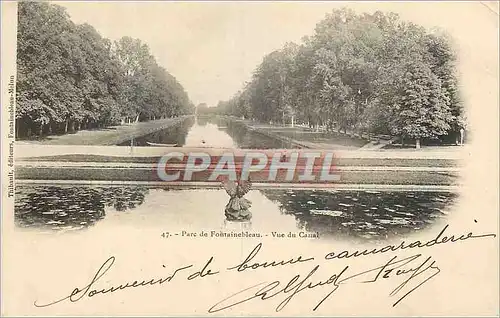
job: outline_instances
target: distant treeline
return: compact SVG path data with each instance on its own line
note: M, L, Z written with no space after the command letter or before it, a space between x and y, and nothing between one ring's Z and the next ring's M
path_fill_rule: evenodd
M23 2L18 3L17 85L16 136L23 138L35 135L58 134L84 129L104 127L125 122L142 121L182 115L194 112L194 107L180 83L162 67L157 64L147 45L136 39L125 37L113 42L103 37L89 24L74 24L63 7L42 2Z
M217 106L206 111L277 123L290 123L293 116L296 123L325 126L332 130L389 134L413 139L433 138L458 132L465 124L458 86L455 65L456 58L449 37L437 30L430 32L415 24L402 21L394 13L355 14L352 10L343 9L334 11L317 24L314 35L304 38L301 44L288 43L281 49L266 55L255 71L250 82L229 101L221 101Z

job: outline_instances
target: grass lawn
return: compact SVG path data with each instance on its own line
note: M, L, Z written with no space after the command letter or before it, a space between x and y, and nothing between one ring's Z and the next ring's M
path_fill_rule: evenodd
M94 168L85 167L81 168L69 167L65 168L55 167L16 167L16 176L18 179L41 180L93 180L110 181L114 180L119 181L161 181L154 168L110 168L102 169L98 167ZM458 184L459 178L459 172L438 172L416 171L340 171L341 180L329 183L332 184L388 184L411 185L454 185ZM262 180L258 177L254 177L253 182L268 182L266 177ZM207 177L211 173L207 172Z
M361 166L365 167L370 166L380 166L393 167L397 166L402 167L453 167L458 165L457 160L432 158L426 159L385 158L334 158L334 165L339 166ZM161 157L157 156L142 157L126 156L128 157L116 156L107 156L84 154L69 154L67 155L32 157L23 158L22 161L40 161L63 162L110 162L133 163L157 163Z
M181 122L187 119L190 116L183 116L179 117L163 119L137 123L133 124L127 124L119 126L114 126L101 129L83 130L74 133L62 135L53 135L45 137L41 139L31 140L20 140L15 142L22 144L35 144L58 145L115 145L137 137L145 135L157 130L168 128Z
M334 132L330 133L322 132L312 132L306 131L294 130L292 131L273 131L274 133L288 137L296 140L314 143L329 144L342 146L347 147L355 148L359 148L363 146L369 142L364 139L360 138L352 137L346 135L340 134Z

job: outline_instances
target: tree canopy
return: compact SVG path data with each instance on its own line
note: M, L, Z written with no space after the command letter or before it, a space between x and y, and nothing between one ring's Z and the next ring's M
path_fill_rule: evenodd
M333 129L396 135L413 139L433 138L459 131L465 123L456 72L456 60L451 40L447 35L435 30L429 31L417 25L403 21L394 13L357 14L348 9L333 11L317 24L313 36L303 38L300 44L288 43L284 47L265 56L254 72L250 81L228 101L221 101L217 106L217 112L266 122L285 123L293 116L296 121L312 125L323 125Z
M140 121L176 116L194 112L194 108L181 84L166 70L158 64L146 44L137 39L124 37L115 42L102 37L90 24L74 24L63 7L45 2L20 2L18 6L17 85L17 97L16 120L18 138L57 133L64 133L81 129L103 127L125 122Z

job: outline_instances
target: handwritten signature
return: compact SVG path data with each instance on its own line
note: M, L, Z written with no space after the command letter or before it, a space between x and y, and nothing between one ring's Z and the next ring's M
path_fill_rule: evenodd
M421 281L399 298L393 305L394 307L402 300L432 278L439 274L440 270L436 265L436 262L429 257L422 261L422 253L401 259L395 256L386 263L382 265L362 272L347 276L349 266L345 266L340 272L332 274L326 279L313 281L315 274L321 266L317 264L306 276L296 275L285 284L280 281L274 281L270 283L264 282L251 286L235 293L224 299L213 306L209 310L210 313L215 313L258 298L262 300L266 300L283 295L288 295L276 306L276 311L279 312L288 305L294 296L304 291L327 285L333 285L332 289L313 307L313 311L317 310L341 285L358 277L373 275L370 279L361 282L366 283L372 283L382 279L387 279L398 276L409 275L406 279L391 292L391 297L399 294L409 282L429 271L429 274ZM418 264L418 259L422 262Z
M287 281L275 280L271 282L261 282L236 292L216 303L207 312L212 313L219 312L256 299L265 300L274 299L281 300L275 308L277 312L285 308L298 294L321 287L330 286L328 291L311 310L316 310L342 286L348 283L373 283L384 280L400 277L402 281L390 292L390 296L398 297L392 306L397 306L401 301L421 287L441 272L435 260L420 253L405 257L394 256L384 263L375 267L355 273L348 265L332 273L329 267L314 265L307 275L297 274ZM48 307L65 301L78 302L85 297L89 298L134 288L145 288L170 282L174 279L194 280L221 274L219 270L214 270L214 256L210 257L199 271L193 271L194 264L178 267L169 274L162 277L131 281L110 287L99 287L103 276L107 274L115 264L116 258L112 255L100 266L89 283L82 287L76 287L66 296L46 303L34 302L35 307ZM457 243L466 240L493 237L497 234L487 234L475 235L471 233L458 236L443 236L449 225L446 225L436 237L426 242L417 241L410 244L388 245L380 249L334 252L327 253L323 258L328 261L336 259L365 256L392 252L399 250L419 248L428 248L441 244ZM313 262L315 258L300 255L286 260L256 261L264 244L258 243L244 260L236 265L226 268L227 271L243 272L253 270L264 270L279 266L291 266L295 264ZM319 270L326 270L331 272L326 277L319 277Z

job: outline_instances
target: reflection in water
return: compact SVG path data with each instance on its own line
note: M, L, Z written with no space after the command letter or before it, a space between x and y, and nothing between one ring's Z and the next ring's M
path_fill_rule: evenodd
M222 130L219 130L217 125L210 123L206 122L203 126L199 125L199 120L198 120L189 131L187 134L186 139L185 147L204 147L227 148L236 148L237 146L229 135Z
M272 149L297 148L290 143L283 141L261 134L257 132L248 130L246 126L242 123L225 120L220 118L199 116L201 117L189 118L184 122L173 127L168 128L134 139L134 145L139 146L149 146L147 142L162 144L177 144L177 146L192 147L210 147L233 148L258 149ZM119 144L119 146L130 146L131 140Z
M248 193L253 203L250 211L253 215L252 222L254 230L319 232L321 237L345 237L374 240L401 235L426 227L445 215L457 197L454 193L408 192L330 191L296 190L261 190ZM147 226L155 226L163 224L168 227L203 228L216 229L224 218L224 209L227 202L227 195L224 190L184 190L150 189L138 186L120 187L82 186L54 186L20 185L16 189L15 216L16 224L21 227L43 227L56 230L63 229L79 229L92 225L105 218L114 223L127 222L137 225L141 222L147 222ZM119 218L108 218L110 214L122 213L126 210L130 210L125 219ZM237 225L238 230L247 224Z
M285 214L294 215L299 222L299 226L311 232L318 232L325 236L345 236L369 239L381 239L405 234L422 229L436 220L446 215L447 211L457 198L456 193L408 192L347 191L324 191L267 190L261 192L268 198L279 205L280 210Z
M319 232L321 237L344 237L375 240L403 234L421 229L441 218L455 201L457 195L453 193L342 191L320 190L315 191L283 190L251 190L247 196L253 206L247 212L252 215L251 222L228 222L225 215L228 196L224 190L194 189L163 191L167 189L134 186L124 187L20 185L16 187L15 220L19 227L42 227L50 229L77 229L104 223L119 224L130 222L134 227L149 226L164 226L163 230L173 227L187 229L201 228L210 229L220 229L222 221L226 230L233 228L239 230L252 228L261 232L282 231L300 231ZM242 123L221 120L220 118L189 118L181 124L135 139L134 145L147 146L147 142L171 144L188 147L258 148L262 149L281 148L293 148L289 144L247 129ZM241 205L231 210L238 216ZM125 146L131 145L129 141L121 144ZM239 200L231 200L239 204Z
M285 149L298 148L289 142L278 140L274 138L252 131L248 130L244 124L236 122L231 122L229 121L223 124L227 127L226 130L227 134L233 138L238 148L251 149Z
M117 211L123 211L135 208L143 203L148 189L140 187L114 187L110 188L98 187L64 186L16 186L15 209L15 220L17 225L21 227L49 227L55 229L82 228L92 225L105 217L105 207L112 207Z
M104 188L102 195L106 203L106 206L111 207L118 211L124 211L128 209L133 209L138 206L144 203L145 196L148 192L148 188L136 187L113 187L109 188Z
M136 146L149 146L146 142L169 144L176 144L179 146L183 146L186 142L186 138L188 131L192 128L195 123L194 118L188 118L183 122L169 128L156 131L150 134L136 138L134 138L133 143ZM131 141L129 140L117 145L121 146L131 146Z
M205 116L197 116L196 119L196 124L202 127L204 127L208 124L211 123L213 124L214 122L212 118L213 117Z

